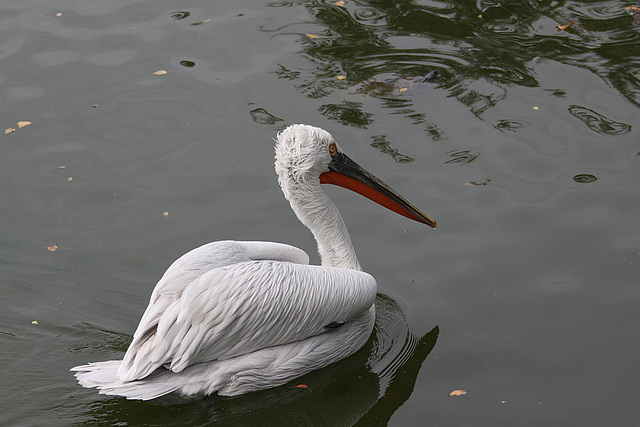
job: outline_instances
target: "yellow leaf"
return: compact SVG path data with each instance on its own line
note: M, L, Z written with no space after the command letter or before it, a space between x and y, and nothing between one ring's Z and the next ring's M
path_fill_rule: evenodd
M345 1L337 1L333 3L334 5L339 6L343 6L345 5Z
M341 75L340 75L336 77L338 80L344 80L346 77L347 76Z
M320 38L317 35L313 34L305 34L307 37L312 38Z
M468 393L464 390L458 389L459 390L454 390L449 393L448 396L451 397L461 396L466 394Z
M14 128L9 128L5 129L5 135L6 135L10 133L14 132L17 130Z
M38 321L36 320L34 320L30 323L34 325L38 325Z
M51 252L53 252L57 250L59 245L55 244L51 246L46 247L48 248L46 249Z
M164 75L168 73L166 70L161 69L161 70L156 71L152 74L157 75Z
M18 129L29 125L33 122L27 121L21 121L17 122Z
M404 87L402 88L401 89L400 87L399 92L402 93L408 90L408 88Z
M163 211L163 215L165 218L169 216L169 212L165 211L164 213Z
M569 24L565 25L557 25L557 27L558 29L563 31L569 29L573 24L574 26L575 22L570 22Z

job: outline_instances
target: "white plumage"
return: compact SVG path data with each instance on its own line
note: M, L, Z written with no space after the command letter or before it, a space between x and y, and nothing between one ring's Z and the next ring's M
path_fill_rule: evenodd
M149 400L176 391L184 395L205 394L236 395L283 384L299 376L349 356L364 345L372 331L375 315L376 281L370 274L362 272L345 225L337 209L322 190L321 183L330 183L350 188L407 217L435 227L434 222L344 155L328 132L307 125L292 125L277 136L275 169L283 192L297 216L315 235L323 266L309 266L309 256L300 249L280 243L223 241L206 244L183 255L170 266L153 290L150 301L123 360L92 363L72 368L81 386L98 388L101 394L125 396L130 399Z

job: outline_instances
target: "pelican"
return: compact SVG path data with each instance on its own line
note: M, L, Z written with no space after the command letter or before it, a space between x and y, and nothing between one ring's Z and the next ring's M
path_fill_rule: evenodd
M321 266L309 265L309 257L303 250L285 244L255 241L219 241L203 245L183 255L170 266L157 284L123 359L92 363L72 368L80 384L85 387L98 389L101 394L123 396L129 399L149 400L174 392L185 396L217 394L223 396L233 396L284 384L300 376L350 356L365 344L374 327L377 286L374 278L362 270L341 215L320 184L331 184L350 189L401 215L435 228L436 222L424 214L387 185L346 156L328 131L307 125L291 125L277 135L275 149L275 168L281 189L297 217L314 234L321 260Z

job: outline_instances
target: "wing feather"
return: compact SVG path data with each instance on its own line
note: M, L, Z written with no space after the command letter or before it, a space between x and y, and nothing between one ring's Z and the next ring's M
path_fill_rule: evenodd
M176 373L193 364L213 360L222 360L272 346L297 341L325 332L324 326L333 322L346 322L360 315L372 306L376 293L376 285L373 277L363 272L327 267L303 265L309 258L302 250L286 245L261 242L237 242L225 241L206 245L184 255L169 268L152 293L152 297L118 372L124 381L143 378L164 364ZM223 252L224 256L206 259L208 255ZM226 248L232 247L231 253L222 251Z

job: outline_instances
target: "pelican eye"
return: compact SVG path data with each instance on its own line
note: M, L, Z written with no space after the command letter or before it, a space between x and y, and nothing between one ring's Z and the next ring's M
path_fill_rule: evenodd
M328 150L329 148L329 153L331 156L335 156L333 155L337 154L337 146L334 144L330 144Z

